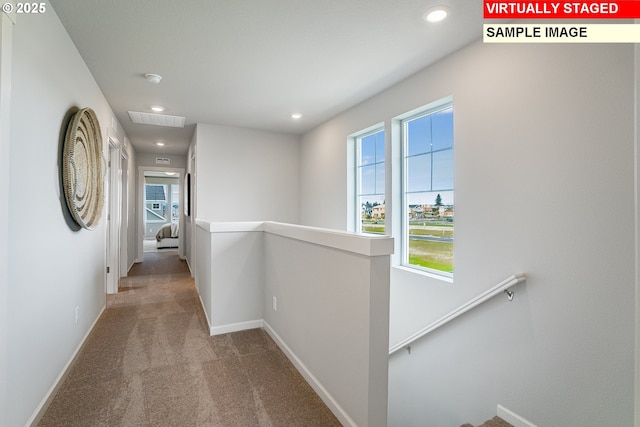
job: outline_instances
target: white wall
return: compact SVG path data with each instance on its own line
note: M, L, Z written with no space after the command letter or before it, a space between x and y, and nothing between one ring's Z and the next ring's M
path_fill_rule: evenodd
M7 349L8 365L2 367L7 389L6 405L1 424L9 427L25 425L37 411L50 389L80 343L105 306L105 223L103 218L96 230L89 231L68 225L69 215L66 211L60 176L62 143L73 108L91 107L95 110L101 126L106 152L108 127L112 124L113 113L49 3L45 14L20 16L13 32L12 87L10 118L10 146L8 210L9 231L5 237L9 246L7 308L8 336L1 346ZM79 323L74 323L75 306L79 306ZM126 136L121 134L117 136L122 142Z
M9 194L10 138L10 120L11 72L13 21L3 12L0 16L0 132L0 235L7 236L9 228ZM8 239L0 239L0 343L8 343L8 288L9 244ZM0 425L7 425L8 421L7 397L8 393L8 349L6 345L0 345Z
M198 219L196 239L198 261L195 273L196 282L209 323L211 335L215 335L262 326L264 299L264 251L262 223L209 223Z
M209 323L211 335L261 327L265 328L345 426L385 426L387 417L389 278L390 253L394 247L392 239L379 236L367 237L327 230L273 222L242 222L226 223L210 222L198 219L196 231L196 283Z
M215 222L269 220L297 223L299 218L299 166L299 140L297 136L239 128L214 125L198 124L196 131L197 152L196 157L197 178L196 193L196 217Z
M390 426L476 424L494 415L498 403L542 426L586 425L632 425L634 405L635 276L634 219L634 53L632 45L484 45L479 41L304 135L301 148L301 223L346 229L346 136L383 120L389 130L393 117L451 94L455 111L456 211L455 271L453 284L391 268L391 344L397 342L513 273L525 272L530 279L518 288L518 301L506 308L502 299L440 332L441 340L422 342L410 357L401 351L390 363ZM458 344L459 359L450 359L452 341ZM452 382L458 384L454 394L442 393ZM494 339L501 329L507 331L503 340ZM321 215L313 206L324 206Z
M265 229L265 266L266 272L264 317L267 329L278 342L286 343L288 355L292 354L308 374L306 379L313 385L321 385L332 399L326 402L345 426L386 427L387 412L388 322L389 292L389 255L393 243L387 238L388 248L385 255L366 256L347 247L325 245L318 241L290 237L299 231L276 225L275 230ZM330 242L333 237L331 232L318 235ZM277 297L277 312L272 305L273 297ZM316 391L322 396L322 389L316 387Z

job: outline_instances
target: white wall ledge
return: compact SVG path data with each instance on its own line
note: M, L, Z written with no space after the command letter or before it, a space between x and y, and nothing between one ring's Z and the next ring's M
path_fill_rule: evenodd
M201 219L196 219L197 226L211 233L254 232L262 231L271 234L315 244L367 256L384 256L393 254L394 248L393 238L388 236L362 235L343 231L268 221L262 222L211 222Z
M259 232L264 231L264 222L260 221L254 222L212 222L202 219L196 218L196 224L197 226L209 232L214 233L248 232Z

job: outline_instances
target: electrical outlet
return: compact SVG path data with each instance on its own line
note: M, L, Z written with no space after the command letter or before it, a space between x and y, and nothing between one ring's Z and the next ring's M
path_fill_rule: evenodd
M273 296L272 306L274 311L277 311L277 297Z
M75 324L78 324L79 318L79 306L76 306L75 309Z

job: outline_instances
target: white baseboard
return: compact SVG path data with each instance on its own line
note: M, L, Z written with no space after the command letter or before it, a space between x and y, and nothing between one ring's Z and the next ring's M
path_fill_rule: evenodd
M497 414L499 417L513 425L515 427L537 427L536 425L511 411L499 404L497 406Z
M47 393L25 425L25 427L35 427L43 416L69 372L71 367L74 363L86 341L88 337L93 330L101 316L106 308L106 304L100 312L91 326L88 330L85 335L56 379Z
M211 326L211 321L208 316L202 297L197 291L199 299L201 303L202 309L206 319L207 325L209 325L210 331L210 336L220 335L226 333L237 332L251 329L262 328L264 323L262 319L255 320L236 323L217 326ZM196 290L197 288L197 282L196 284Z
M188 258L185 257L184 260L186 261L188 269L189 269L190 275L193 278L195 278L195 275L193 269L192 269Z
M262 319L258 319L260 320L255 320L236 323L223 325L219 326L210 326L210 334L211 336L224 334L233 332L237 332L251 329L262 328L264 323Z
M331 395L314 375L288 346L269 324L265 321L263 321L265 331L270 335L283 352L323 401L342 424L343 426L354 427L359 427L356 423Z

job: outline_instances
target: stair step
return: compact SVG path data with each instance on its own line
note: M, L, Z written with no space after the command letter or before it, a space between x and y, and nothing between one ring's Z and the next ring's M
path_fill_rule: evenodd
M495 416L495 417L489 420L488 420L479 426L477 427L513 427L512 425L501 418L497 416ZM462 427L475 427L471 424L468 423L461 426Z

